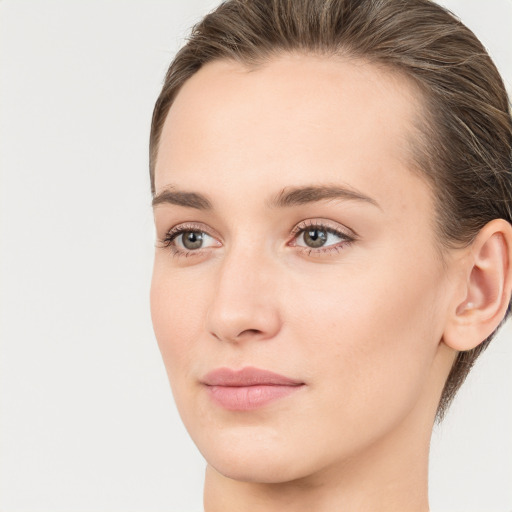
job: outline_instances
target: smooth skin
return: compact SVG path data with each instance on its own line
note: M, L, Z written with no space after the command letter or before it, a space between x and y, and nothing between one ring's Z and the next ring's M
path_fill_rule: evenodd
M432 190L413 168L414 126L421 114L421 95L407 80L362 61L286 53L251 71L237 62L218 61L205 65L183 85L165 121L156 164L154 213L157 238L151 296L153 325L179 412L188 431L207 462L204 498L205 512L428 511L427 483L429 442L438 401L457 350L473 348L495 329L504 314L511 287L511 228L501 219L488 224L470 247L441 251L435 233ZM228 411L213 403L200 380L207 372L220 367L239 369L248 366L266 369L305 383L299 391L253 411ZM285 205L277 200L301 187L325 187L319 195L296 192Z

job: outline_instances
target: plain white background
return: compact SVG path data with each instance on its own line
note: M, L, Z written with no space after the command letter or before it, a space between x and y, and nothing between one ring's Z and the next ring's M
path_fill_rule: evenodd
M153 250L153 234L147 161L147 145L152 108L167 67L191 25L219 2L215 0L151 1L42 1L4 0L0 2L0 157L1 181L0 508L0 512L152 512L201 510L204 462L189 439L177 415L151 327L148 296ZM433 512L512 512L512 331L510 322L478 363L441 428L434 432L431 461L431 503ZM512 88L512 0L447 0L442 2L458 14L485 43Z

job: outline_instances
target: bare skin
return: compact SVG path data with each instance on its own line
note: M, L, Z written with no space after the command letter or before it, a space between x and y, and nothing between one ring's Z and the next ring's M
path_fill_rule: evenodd
M299 55L284 55L251 72L237 63L221 61L207 64L183 85L164 125L156 166L155 222L158 240L151 293L153 324L178 409L186 427L207 462L204 502L206 512L255 511L395 511L422 512L428 511L428 453L437 402L457 351L497 324L510 288L510 229L499 221L488 228L473 247L446 252L442 259L435 241L432 190L412 168L410 151L414 122L422 104L416 90L405 80L365 63ZM299 391L249 411L230 411L213 402L203 382L205 374L221 366L236 370L249 366L269 370L302 382ZM474 309L496 303L491 319L467 320L468 303ZM316 187L315 194L296 193L287 204L276 205L285 194L301 187ZM187 244L187 235L203 237L197 247ZM309 234L323 237L325 244L312 246ZM487 273L488 266L501 267L503 272ZM175 192L193 192L195 199Z

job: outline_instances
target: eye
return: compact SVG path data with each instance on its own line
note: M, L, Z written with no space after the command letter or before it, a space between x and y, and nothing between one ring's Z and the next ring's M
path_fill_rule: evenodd
M315 252L320 252L337 251L355 241L355 236L346 233L340 229L325 225L318 221L304 221L295 228L294 233L294 240L291 245L302 248L310 253Z
M203 244L208 242L209 235L203 232L199 231L186 231L177 234L174 239L176 242L177 246L181 246L181 248L188 250L193 250L200 249L203 245Z
M162 244L170 249L174 255L185 255L187 256L200 253L202 249L206 249L212 247L219 247L221 244L213 237L206 232L194 226L181 225L174 228L167 232L163 240L161 240Z
M334 238L338 238L340 240L342 239L331 233L326 229L315 227L302 231L301 235L298 239L300 242L301 238L305 246L315 248L321 247L326 244L329 239L329 237ZM303 244L299 243L297 244L300 246ZM334 243L337 241L335 239Z
M343 235L333 230L318 226L317 227L313 227L302 230L297 238L297 246L308 247L313 249L320 248L320 247L333 245L344 240Z

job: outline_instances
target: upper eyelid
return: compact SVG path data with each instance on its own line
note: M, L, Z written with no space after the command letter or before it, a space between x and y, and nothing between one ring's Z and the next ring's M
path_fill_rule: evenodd
M346 238L357 239L358 237L357 233L353 230L345 226L326 219L319 218L317 219L311 218L313 219L305 219L295 224L290 233L294 240L297 234L311 227L320 227L333 232L338 233ZM219 234L207 225L201 222L196 222L195 221L178 224L166 231L164 237L173 236L173 240L183 232L190 231L198 231L206 233L209 236L217 239L217 240L221 238Z
M205 224L201 223L197 224L193 222L192 223L184 222L186 223L179 224L171 228L165 232L164 236L160 239L160 243L167 247L174 246L176 249L176 245L175 241L179 236L188 231L194 231L204 233L211 238L218 241L219 236L210 232L209 229L204 229ZM202 248L195 251L184 249L179 248L178 251L182 253L189 252L199 252L205 248Z
M196 231L203 232L212 237L216 238L220 238L220 235L214 230L205 224L201 222L184 222L173 227L167 230L165 233L166 236L170 234L179 233L189 231Z
M359 238L359 235L352 229L344 225L325 219L306 219L296 224L291 233L294 236L298 233L308 228L313 227L319 227L339 233L343 235L354 239Z

